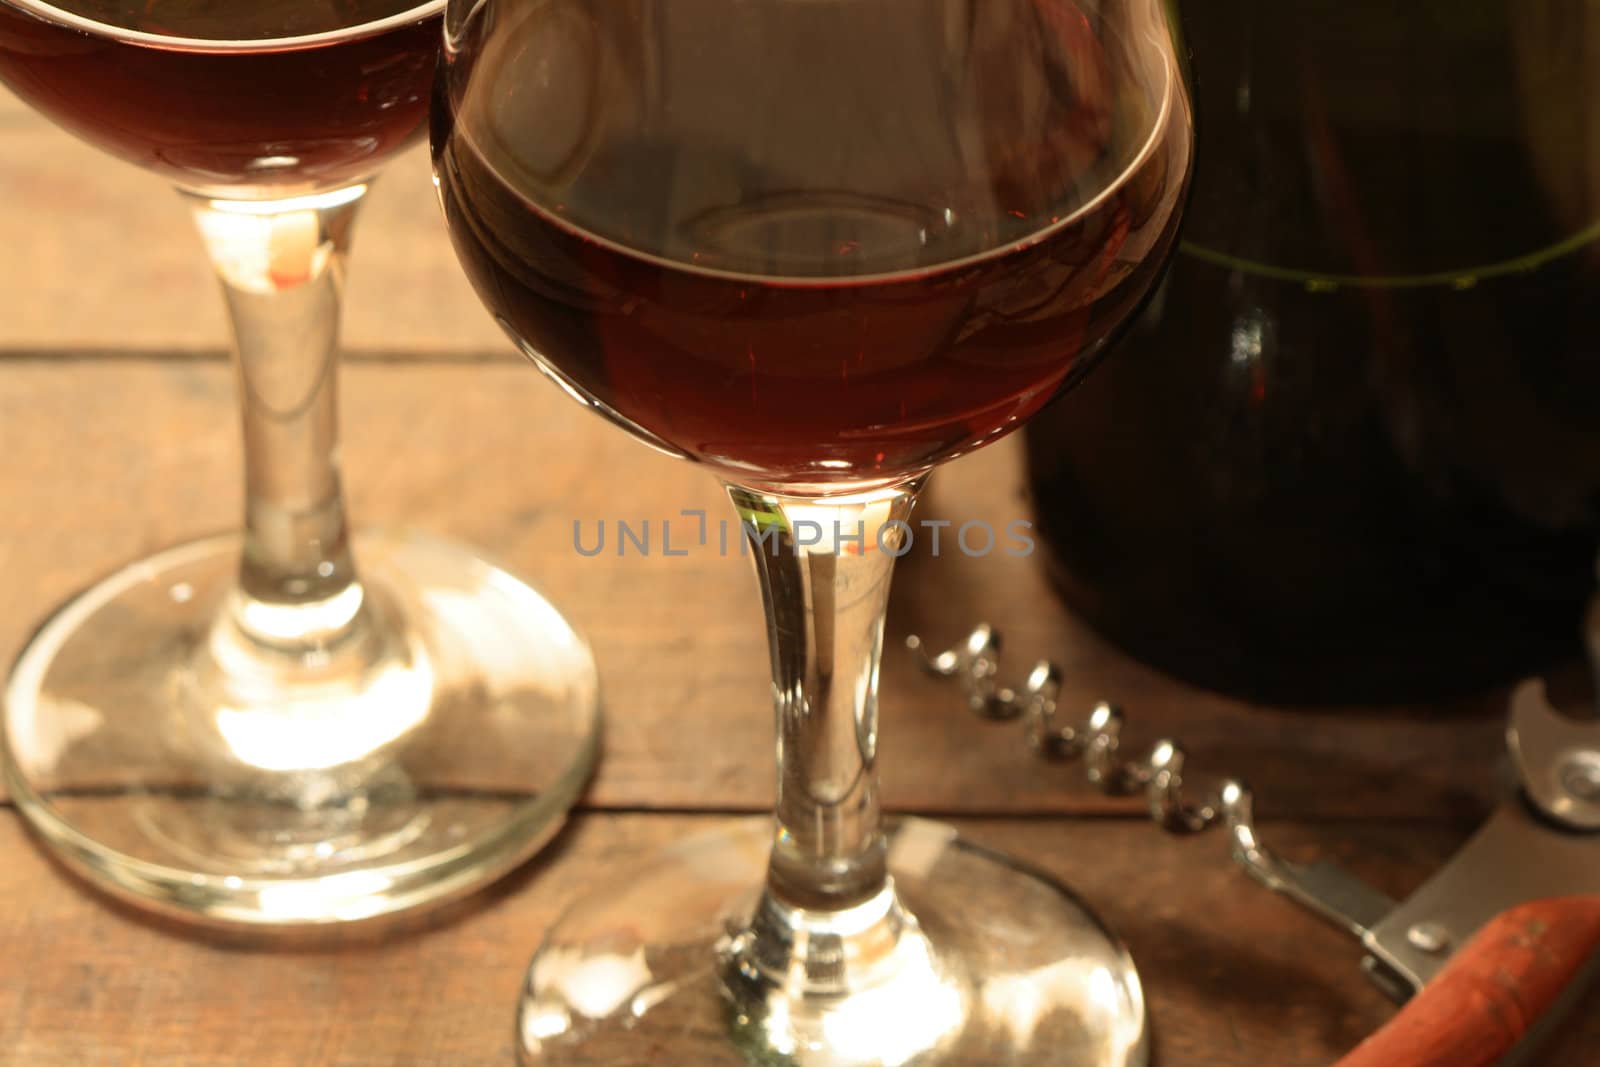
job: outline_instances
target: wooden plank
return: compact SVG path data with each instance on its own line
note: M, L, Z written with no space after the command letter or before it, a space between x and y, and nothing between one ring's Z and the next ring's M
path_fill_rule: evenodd
M722 822L705 816L581 816L552 853L479 898L379 936L344 930L327 942L277 949L151 922L91 895L39 857L11 816L0 817L0 898L8 903L0 918L0 1065L25 1067L420 1066L511 1062L512 1013L523 969L542 931L570 899L608 881L652 848ZM964 822L974 839L1026 859L1071 883L1123 935L1142 970L1155 1026L1157 1062L1172 1067L1259 1063L1282 1067L1323 1067L1386 1020L1395 1009L1361 974L1355 942L1253 885L1227 861L1219 838L1175 840L1129 820ZM1289 854L1335 856L1392 892L1411 887L1456 845L1460 833L1448 827L1361 824L1330 827L1275 826L1271 834ZM1588 1063L1578 1053L1600 1041L1600 1013L1579 1009L1554 1063Z
M347 480L358 519L383 524L407 523L481 547L538 583L589 635L600 659L609 716L607 752L588 802L599 807L762 810L770 800L772 773L763 625L748 560L719 554L715 541L680 558L660 554L659 522L685 508L705 508L714 521L728 510L712 480L689 465L654 455L574 404L524 366L493 362L467 365L353 364L344 379ZM1195 775L1213 768L1243 775L1260 789L1264 814L1471 819L1494 798L1503 706L1498 694L1450 708L1348 709L1335 713L1252 706L1180 685L1124 657L1073 620L1050 594L1037 559L971 558L948 552L909 558L897 581L884 677L885 797L893 807L970 813L1128 811L1137 803L1104 800L1084 786L1080 770L1040 764L1024 751L1017 727L975 721L949 684L922 676L898 642L911 629L951 641L981 617L1005 628L1008 677L1020 680L1034 656L1052 654L1068 668L1064 707L1085 711L1096 699L1115 698L1129 709L1129 749L1172 734L1189 744ZM232 525L240 508L231 375L220 362L0 361L0 600L0 655L10 657L39 616L94 575L183 538ZM1022 513L1014 448L1004 444L953 465L937 477L923 516L1002 522ZM583 558L573 548L573 525L620 519L657 523L654 554ZM695 523L680 518L678 537L686 540Z
M0 290L7 294L0 320L0 349L58 350L110 347L156 350L210 348L226 345L228 334L223 309L186 208L163 181L71 137L0 89L0 259ZM345 336L350 347L430 354L510 347L470 289L450 248L431 183L426 150L421 145L396 159L377 183L364 208L351 261Z

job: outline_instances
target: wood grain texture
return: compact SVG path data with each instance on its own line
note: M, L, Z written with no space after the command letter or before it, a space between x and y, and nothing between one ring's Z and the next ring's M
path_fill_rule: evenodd
M318 941L285 946L190 931L151 920L99 897L44 860L11 812L0 815L0 1067L459 1067L510 1064L513 1007L524 967L542 931L570 900L614 879L649 851L688 834L722 826L719 816L579 816L550 850L503 883L446 911L377 930L345 930ZM1026 859L1068 882L1123 936L1140 966L1153 1014L1156 1067L1323 1067L1389 1018L1394 1008L1360 975L1355 943L1249 882L1228 862L1218 839L1169 839L1136 820L960 820L972 839ZM1331 855L1389 892L1404 892L1456 847L1465 832L1442 826L1356 823L1331 826L1272 825L1266 829L1287 856ZM1589 995L1549 1051L1549 1065L1589 1067L1600 1041L1600 998Z
M1494 1067L1521 1042L1565 991L1600 948L1600 895L1529 901L1495 918L1468 942L1419 996L1410 1001L1394 1019L1339 1062L1338 1067Z
M588 815L577 820L553 850L504 884L439 916L412 920L383 934L347 930L333 940L283 948L192 933L153 923L93 895L43 860L11 812L0 812L0 1065L12 1067L285 1067L305 1065L439 1067L510 1063L511 1019L521 974L542 930L574 896L613 879L644 852L685 834L721 824L719 817ZM1229 863L1219 839L1171 839L1134 820L970 820L962 825L975 839L1032 861L1071 883L1124 935L1143 970L1156 1026L1158 1063L1171 1067L1264 1063L1279 1067L1322 1067L1389 1017L1393 1008L1360 976L1355 944L1252 884ZM1445 827L1356 825L1334 828L1273 827L1279 845L1293 855L1311 848L1340 856L1392 891L1416 882L1456 844L1460 832Z
M5 292L4 315L0 315L0 348L65 352L102 347L157 352L219 348L229 341L222 303L185 207L161 179L105 155L53 126L0 87L0 140L5 158L0 173L0 292ZM421 145L392 161L363 207L351 264L345 335L349 344L429 357L510 346L473 294L452 253L432 187L426 150Z
M346 479L357 521L414 526L465 540L533 579L591 637L601 666L609 719L607 753L588 801L594 807L762 810L772 798L771 724L766 699L764 629L748 559L718 553L715 525L730 509L706 473L655 455L572 403L525 366L491 358L484 362L436 365L353 361L343 377ZM1242 775L1260 789L1264 816L1346 816L1460 820L1479 817L1491 803L1504 711L1500 693L1454 707L1314 711L1257 707L1178 684L1112 650L1067 614L1048 589L1038 558L969 558L949 548L935 559L925 538L897 575L884 677L885 795L890 806L927 812L1016 813L1132 811L1138 803L1099 797L1084 784L1081 770L1038 763L1025 753L1017 729L969 718L951 684L922 676L899 641L909 631L952 642L981 617L1003 628L1008 675L1019 681L1037 656L1052 655L1065 666L1064 707L1086 711L1096 700L1115 699L1128 710L1130 750L1171 734L1188 745L1195 778L1209 769ZM0 656L10 658L41 615L95 576L180 539L233 526L240 505L232 374L221 361L0 359L0 569ZM919 517L1004 523L1025 515L1014 446L1002 444L941 471ZM698 523L679 514L686 507L708 511L711 543L671 559L660 552L660 521L675 518L675 544L688 542ZM654 552L615 554L616 520L655 523ZM585 559L572 546L576 521L588 545L602 519L613 531L606 553Z

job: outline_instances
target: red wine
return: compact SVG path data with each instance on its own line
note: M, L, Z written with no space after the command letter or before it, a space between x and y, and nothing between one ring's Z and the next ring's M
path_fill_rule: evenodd
M371 175L390 154L421 136L440 33L437 5L401 0L67 0L54 7L28 4L33 15L0 3L0 80L55 122L95 145L197 191L234 196L288 195L341 185Z
M648 440L749 484L840 487L900 478L1009 431L1078 378L1147 291L1173 240L1192 155L1185 92L1162 52L1146 55L1067 0L894 0L757 4L552 1L495 11L495 32L481 45L471 24L459 33L438 88L433 149L440 192L456 248L481 297L530 356L571 391Z
M1600 538L1600 137L1592 58L1600 47L1600 9L1585 0L1204 0L1186 4L1203 146L1185 237L1163 289L1128 333L1113 364L1027 428L1033 491L1071 605L1146 660L1209 686L1283 702L1421 699L1507 682L1574 655Z

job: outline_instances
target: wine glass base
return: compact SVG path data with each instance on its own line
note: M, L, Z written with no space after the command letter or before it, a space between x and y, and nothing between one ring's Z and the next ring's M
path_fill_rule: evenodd
M841 951L818 950L818 932L811 930L810 978L836 987L830 994L796 995L738 965L765 875L772 831L770 820L757 819L675 845L649 865L584 896L549 932L530 966L519 1006L517 1040L523 1067L658 1067L662 1064L732 1067L1136 1067L1148 1061L1147 1023L1139 978L1129 954L1084 905L1050 878L965 841L946 825L918 819L901 820L891 834L889 860L895 896L914 919L889 950L880 937L845 935Z
M3 756L10 795L53 854L98 886L142 906L207 923L297 927L361 920L444 901L485 884L525 859L553 835L594 767L600 724L595 668L587 646L544 599L517 579L455 545L409 533L374 532L354 538L368 602L384 621L383 652L354 674L335 670L313 678L233 670L208 652L238 568L240 540L232 535L193 542L123 568L73 599L42 625L17 661L5 689Z

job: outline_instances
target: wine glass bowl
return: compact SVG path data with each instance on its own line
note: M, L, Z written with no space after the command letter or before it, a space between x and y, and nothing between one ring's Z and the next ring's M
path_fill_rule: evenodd
M58 6L31 0L10 0L0 7L0 80L59 125L102 149L192 190L227 198L271 198L340 188L369 177L393 154L416 140L425 127L428 88L437 55L442 0L364 0L338 5L303 4L140 5L121 0L66 0Z
M1083 30L1069 5L896 2L842 13L840 3L779 3L745 11L715 0L687 0L668 9L641 2L478 5L485 14L454 27L433 135L440 192L462 262L481 295L533 360L588 402L640 436L744 484L832 491L897 482L1012 430L1082 374L1148 290L1171 245L1189 149L1181 82L1122 35ZM715 24L716 45L695 39Z
M94 885L144 906L200 922L276 928L336 924L437 903L481 886L527 857L556 831L593 767L598 747L598 685L589 647L534 589L462 546L400 530L349 532L337 455L336 349L344 271L355 215L375 173L394 152L421 139L438 48L442 3L407 0L221 0L199 4L138 0L0 0L0 80L69 131L174 182L188 202L228 306L236 348L244 448L245 516L242 534L202 539L126 566L87 588L44 622L18 658L4 689L3 766L12 795L40 838Z
M849 1067L1145 1063L1148 1047L1142 993L1131 960L1089 910L1055 881L918 819L887 827L877 804L877 686L890 575L907 544L912 503L928 469L1007 433L1084 375L1150 290L1174 243L1192 159L1192 122L1164 2L1130 0L450 0L432 130L436 184L458 254L480 297L528 357L570 395L653 446L703 464L725 482L757 569L767 614L779 758L776 820L684 842L613 887L589 894L548 932L530 967L519 1010L518 1044L525 1064L644 1063L668 1049L674 1062Z

